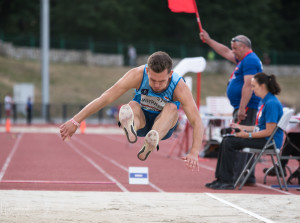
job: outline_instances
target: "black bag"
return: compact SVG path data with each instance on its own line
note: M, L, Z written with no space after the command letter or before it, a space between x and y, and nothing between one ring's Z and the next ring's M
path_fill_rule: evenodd
M292 181L294 178L298 179L298 185L300 185L300 166L298 169L291 174L287 181L288 184L292 184Z
M220 133L222 134L220 135L227 135L236 133L242 131L240 129L236 128L222 128Z

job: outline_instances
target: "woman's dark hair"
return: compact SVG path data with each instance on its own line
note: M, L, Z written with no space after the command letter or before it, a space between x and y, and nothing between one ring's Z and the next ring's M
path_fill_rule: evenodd
M168 70L168 73L170 73L172 68L172 60L168 54L164 52L160 51L158 51L149 56L147 63L149 68L155 72L158 73L160 73L166 69Z
M265 84L266 85L269 92L275 95L280 93L281 89L276 79L276 76L274 74L268 75L262 72L260 73L256 73L258 74L254 75L254 79L256 80L259 85Z

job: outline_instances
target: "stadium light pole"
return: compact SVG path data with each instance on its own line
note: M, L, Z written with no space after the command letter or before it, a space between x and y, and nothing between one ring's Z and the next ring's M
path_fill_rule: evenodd
M41 0L41 31L41 57L42 65L41 69L42 81L42 115L45 120L47 120L48 113L49 97L49 0Z

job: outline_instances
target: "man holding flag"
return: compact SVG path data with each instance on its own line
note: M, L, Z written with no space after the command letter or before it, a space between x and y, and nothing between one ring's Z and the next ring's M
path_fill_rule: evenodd
M262 63L256 54L252 51L252 47L250 39L243 35L239 35L231 39L231 49L224 45L210 38L209 34L204 29L200 34L200 39L206 43L217 53L226 59L236 64L237 64L230 77L227 89L227 95L231 104L234 108L233 115L234 122L244 125L255 125L256 116L258 105L260 100L253 92L251 88L251 80L255 74L262 71ZM248 154L237 153L236 159L235 177L238 177L243 169L247 161ZM247 184L252 185L256 183L254 171L248 180ZM208 187L213 187L212 183L205 185Z

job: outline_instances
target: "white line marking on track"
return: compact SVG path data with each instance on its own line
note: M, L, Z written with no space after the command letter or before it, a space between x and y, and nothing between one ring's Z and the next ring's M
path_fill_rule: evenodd
M295 194L285 191L275 188L271 188L273 187L268 186L258 183L256 183L258 186L263 187L267 189L273 190L279 192L289 195L293 195Z
M103 169L98 165L91 159L83 153L75 146L70 142L66 145L68 145L76 152L85 159L100 172L106 176L107 178L116 183L117 186L124 192L129 192L122 184L109 174Z
M5 183L22 183L27 184L25 183L42 184L115 184L115 182L107 181L63 181L45 180L3 180L0 182Z
M0 175L0 181L2 181L3 177L4 176L9 165L13 156L17 149L20 141L23 135L22 132L21 134L17 136L17 140L14 145L13 148L6 159L6 160L1 170Z
M198 164L200 165L198 166L208 170L213 171L215 171L215 168L210 167L202 164Z
M109 161L118 167L127 172L128 172L128 168L122 165L116 161L100 152L95 150L95 149L90 146L83 141L77 138L74 138L74 140L75 140L97 155ZM154 189L160 192L166 192L154 184L149 181L149 185Z
M243 212L262 221L266 223L275 223L275 222L271 220L254 213L238 206L232 203L218 197L214 195L209 193L205 193L206 195L215 199L221 202L222 203L223 203L230 206Z

